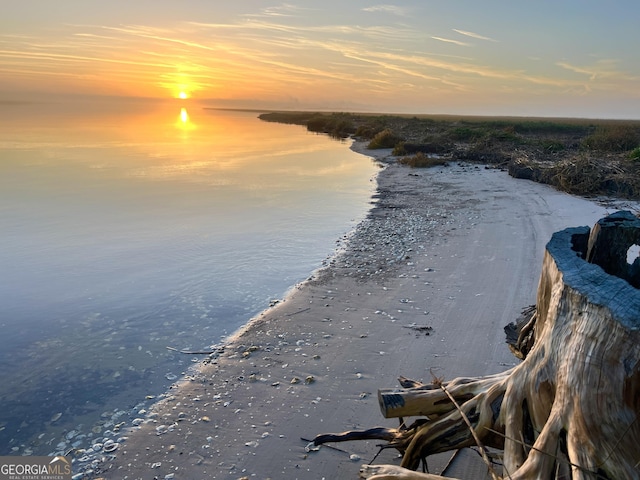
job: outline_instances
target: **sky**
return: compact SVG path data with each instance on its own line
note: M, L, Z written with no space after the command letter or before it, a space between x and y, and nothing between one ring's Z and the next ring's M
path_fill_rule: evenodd
M356 0L290 0L286 2L263 0L0 0L0 101L31 100L93 96L171 99L181 96L216 107L431 114L453 114L609 118L640 118L640 27L640 3L636 0L410 0L387 3Z

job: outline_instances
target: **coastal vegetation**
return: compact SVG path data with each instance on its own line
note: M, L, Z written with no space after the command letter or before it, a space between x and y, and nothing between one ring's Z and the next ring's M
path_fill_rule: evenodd
M368 144L368 148L371 149L394 148L398 145L404 140L399 136L394 133L392 129L387 128L375 134Z
M640 121L625 120L559 119L515 117L486 117L431 115L412 116L306 112L275 112L261 115L261 120L304 125L312 132L325 133L337 138L353 137L367 142L370 149L392 149L391 154L398 157L400 162L412 167L427 167L453 160L476 162L508 170L510 175L551 185L569 193L588 196L607 195L640 200Z
M447 160L441 157L437 156L428 156L422 152L418 152L413 155L400 157L399 161L401 164L409 166L413 168L429 168L429 167L445 165L447 164Z

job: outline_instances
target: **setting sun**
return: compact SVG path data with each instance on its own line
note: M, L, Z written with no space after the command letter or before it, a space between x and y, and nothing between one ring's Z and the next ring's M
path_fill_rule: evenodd
M181 99L186 99L188 98L188 94L186 92L182 91L178 94L178 97Z

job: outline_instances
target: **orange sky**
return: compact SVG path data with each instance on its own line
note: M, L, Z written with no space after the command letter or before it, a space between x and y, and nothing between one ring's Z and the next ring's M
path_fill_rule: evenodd
M59 94L105 95L171 98L183 93L216 106L433 113L455 113L640 118L640 67L635 49L640 36L635 21L640 5L630 1L601 4L590 0L519 2L503 0L442 2L438 5L416 0L386 4L358 1L344 5L342 1L275 3L256 0L221 6L199 0L140 2L114 0L107 2L64 0L53 2L35 0L27 6L13 3L0 21L0 100L28 99Z

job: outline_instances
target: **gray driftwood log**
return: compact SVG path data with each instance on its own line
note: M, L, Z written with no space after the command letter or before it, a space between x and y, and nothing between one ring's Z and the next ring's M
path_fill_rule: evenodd
M363 466L361 477L376 479L439 478L416 472L422 460L431 454L477 445L461 413L468 418L480 443L503 451L503 479L640 479L640 291L632 285L638 285L640 260L628 264L627 253L633 244L640 244L640 220L630 212L622 211L601 219L592 230L587 227L571 228L555 233L546 247L538 290L535 313L520 334L522 363L508 371L487 377L459 378L446 382L436 379L428 385L400 377L401 388L379 390L380 409L385 417L423 417L412 424L395 429L377 428L362 432L318 435L314 440L316 446L326 442L370 438L384 439L403 454L401 466ZM461 406L457 410L450 398Z

